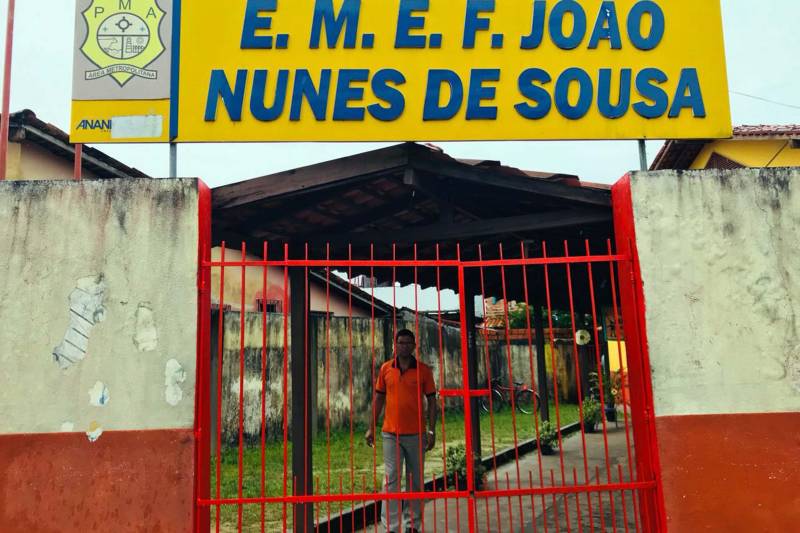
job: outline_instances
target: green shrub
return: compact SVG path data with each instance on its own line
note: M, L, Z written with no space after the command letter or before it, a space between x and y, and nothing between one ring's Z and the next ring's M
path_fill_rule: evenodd
M539 442L542 447L556 448L558 444L558 432L555 426L548 421L543 421L540 426L540 431Z
M593 430L597 424L601 422L602 418L602 407L598 401L593 398L589 397L584 400L582 405L584 426L589 430Z
M449 487L456 487L456 475L458 480L458 489L465 490L467 486L467 472L466 449L464 444L459 444L455 446L448 447L446 456L447 476L447 482ZM473 462L473 467L474 483L475 489L480 489L483 485L486 469L478 458L474 455Z

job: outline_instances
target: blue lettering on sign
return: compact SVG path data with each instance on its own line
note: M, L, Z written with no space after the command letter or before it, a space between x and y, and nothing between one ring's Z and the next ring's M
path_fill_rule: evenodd
M435 121L448 120L454 117L460 109L463 102L464 91L462 82L457 73L446 69L433 69L429 71L423 115L423 121ZM450 92L450 100L445 104L441 105L441 95L442 89L445 84L449 86Z
M535 0L533 8L532 28L530 34L521 38L521 49L526 50L538 48L542 44L544 33L544 23L546 16L546 0Z
M231 87L226 74L224 70L216 69L211 72L210 81L205 113L205 121L210 122L216 120L218 102L221 98L231 120L235 122L241 121L242 117L242 109L246 86L248 71L243 69L237 70L235 84L234 88Z
M277 0L248 0L246 8L241 41L241 49L271 49L273 45L273 37L269 35L256 35L257 30L266 30L271 29L272 18L267 16L260 16L260 12L275 12L277 9Z
M466 11L465 23L463 41L462 47L466 49L474 49L477 30L488 30L490 26L490 22L489 18L479 16L480 13L492 13L495 9L495 0L468 0Z
M669 118L678 118L683 108L692 108L694 118L706 118L706 112L697 70L693 67L682 70L675 96L672 106L669 113Z
M282 115L285 105L289 74L289 70L279 70L276 84L275 95L271 107L265 107L265 97L268 74L268 70L257 70L254 72L253 85L250 104L251 114L259 121L273 121L278 119Z
M301 111L304 98L308 103L316 120L323 121L326 117L327 105L332 73L330 69L325 69L321 71L319 86L317 87L311 77L309 71L305 69L301 69L296 72L295 82L293 90L292 103L290 113L290 121L299 121L301 118Z
M623 117L627 112L630 106L630 100L632 77L632 70L628 68L622 69L620 73L619 94L618 102L615 104L611 104L611 86L612 70L605 68L600 70L599 74L598 103L599 111L605 118L616 119Z
M580 4L574 0L560 0L554 7L551 13L549 24L549 28L552 40L558 47L565 50L569 50L577 48L583 40L586 33L587 25L586 13ZM572 33L568 36L564 34L564 18L568 12L572 15L574 22Z
M518 86L520 93L528 99L533 101L535 105L524 102L516 104L515 108L520 115L526 119L537 120L546 117L549 113L552 106L552 99L547 90L534 83L545 84L549 84L552 80L551 76L544 70L537 68L529 68L520 75L518 82Z
M365 114L364 107L349 107L349 102L363 100L364 89L360 87L353 87L352 82L367 82L369 78L369 70L365 69L342 69L339 73L333 115L333 121L363 121Z
M395 48L414 48L418 49L426 47L426 37L422 35L410 35L409 32L413 29L423 29L425 24L425 18L421 16L413 16L412 13L426 11L429 9L429 0L402 0L399 9L398 19L395 42Z
M497 117L497 106L482 106L482 101L487 100L494 100L496 93L496 88L484 86L484 82L498 82L500 79L500 69L472 69L470 77L470 84L468 96L466 118L468 120L495 120Z
M586 72L579 68L570 68L563 72L556 83L555 96L556 106L560 114L569 119L576 120L585 116L588 112L591 106L593 99L593 87L591 78ZM573 82L578 83L579 93L578 102L573 106L569 100L569 89Z
M358 26L360 16L361 0L345 0L337 16L333 4L333 0L317 0L314 10L310 42L309 47L318 50L321 37L322 27L324 23L328 48L336 48L341 33L345 29L344 48L351 49L356 47Z
M92 119L82 119L76 127L76 130L88 130L92 131L97 130L107 131L111 130L112 124L112 120Z
M611 46L611 49L618 50L622 48L621 34L617 14L615 2L606 0L602 3L598 17L592 34L589 43L589 49L597 49L600 40L608 40Z
M637 74L636 85L638 91L641 96L653 102L649 104L646 102L639 102L633 105L634 110L643 118L654 119L663 116L667 111L669 103L667 93L659 86L668 81L667 74L656 68L646 68Z
M372 104L368 106L369 113L377 120L386 122L398 119L403 113L405 106L405 99L403 93L389 84L400 85L404 84L406 80L402 73L394 69L384 69L377 72L373 78L371 86L374 94L378 99L390 104L387 108L378 104Z
M657 47L663 38L665 31L665 16L661 8L656 3L651 0L641 0L633 6L629 14L627 24L629 37L634 46L641 50L651 50ZM642 23L645 15L649 15L651 19L651 26L650 33L647 37L642 35Z

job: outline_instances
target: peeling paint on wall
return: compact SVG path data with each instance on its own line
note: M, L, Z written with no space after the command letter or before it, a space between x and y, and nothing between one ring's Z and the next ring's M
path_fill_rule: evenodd
M146 352L155 350L158 344L158 333L156 328L153 310L148 302L143 302L138 305L136 313L136 323L133 341L139 351Z
M183 392L180 386L186 379L186 373L182 366L176 359L170 359L165 366L165 397L168 404L175 406L182 400Z
M96 407L103 407L108 404L110 397L109 389L104 383L97 381L93 387L88 391L89 397L89 404Z
M99 439L103 432L102 428L96 421L92 421L89 426L89 430L86 433L87 437L90 442L95 442Z
M106 285L102 274L79 279L74 290L69 294L69 310L70 322L61 343L55 347L52 353L55 360L63 371L85 358L87 354L90 334L94 326L105 319L106 309L104 305Z

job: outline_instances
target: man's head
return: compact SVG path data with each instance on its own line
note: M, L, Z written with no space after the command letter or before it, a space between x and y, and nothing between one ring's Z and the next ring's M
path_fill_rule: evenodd
M406 357L413 356L415 345L415 336L413 332L407 329L402 329L396 333L395 343L396 345L396 355Z

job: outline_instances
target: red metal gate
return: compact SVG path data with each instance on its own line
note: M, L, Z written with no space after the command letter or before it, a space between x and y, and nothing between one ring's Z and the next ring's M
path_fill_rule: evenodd
M211 305L200 322L213 326L207 353L198 370L198 435L197 530L207 531L381 531L379 508L388 502L420 500L425 504L419 522L402 525L422 531L555 531L659 531L657 453L652 447L647 388L649 369L634 342L624 343L620 294L632 293L631 258L614 252L611 243L581 242L578 254L564 240L555 254L546 243L491 247L428 249L425 257L414 247L386 249L384 258L371 246L362 258L349 246L337 256L331 247L271 250L267 244L256 254L222 247L202 266L211 282ZM386 493L379 446L369 449L363 441L363 430L377 424L369 415L378 367L395 353L396 332L407 326L416 334L416 357L433 368L437 385L437 446L424 459L425 490ZM639 317L625 313L629 331ZM449 296L457 308L443 308L442 299ZM547 455L550 440L557 453Z

